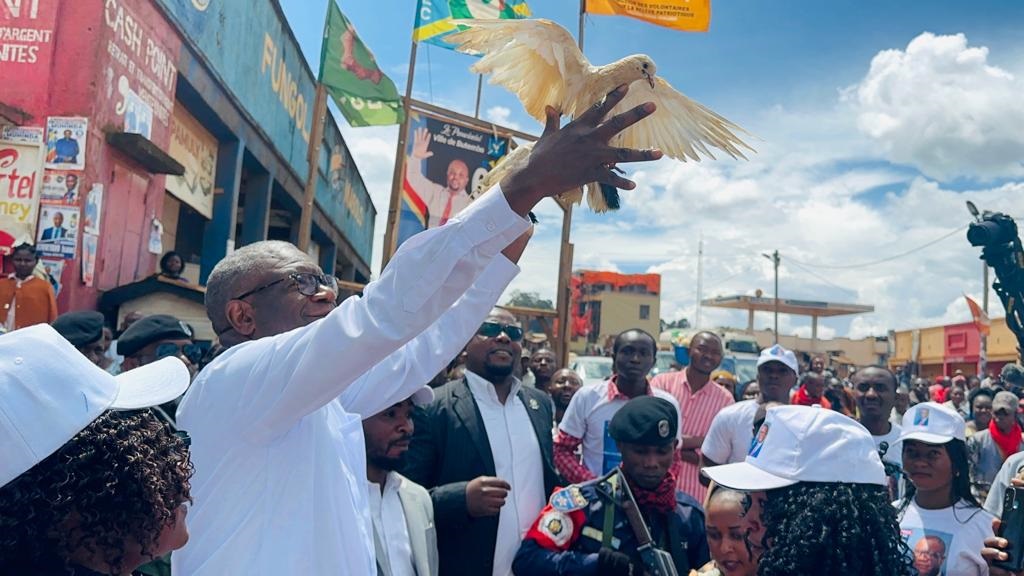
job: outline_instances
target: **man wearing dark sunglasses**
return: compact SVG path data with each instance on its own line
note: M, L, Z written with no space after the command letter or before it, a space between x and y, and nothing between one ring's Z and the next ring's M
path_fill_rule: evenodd
M361 420L410 396L459 353L519 269L515 266L528 238L528 213L543 199L595 181L626 188L635 186L611 170L615 163L656 160L660 151L618 148L609 144L611 137L654 112L653 102L605 119L626 94L624 86L562 128L556 110L550 109L545 131L522 166L513 166L500 185L485 193L445 225L422 232L404 242L377 280L367 285L361 298L350 298L337 305L331 281L307 254L286 242L266 241L243 246L219 262L207 279L206 311L224 349L196 378L178 409L179 423L192 437L194 503L189 516L190 544L173 556L174 572L191 576L313 574L372 574L376 572Z
M124 372L153 363L165 357L175 357L181 360L189 370L190 375L194 378L203 353L202 348L193 343L193 331L188 325L174 316L163 314L157 314L143 317L130 325L117 340L117 354L124 357L120 370ZM152 409L159 417L176 429L176 410L180 397Z
M488 316L466 346L467 358L464 378L450 382L435 391L436 401L414 416L415 430L406 459L406 476L431 490L435 512L440 573L448 576L510 574L512 562L523 535L545 504L546 497L558 482L552 459L553 402L545 392L524 386L514 372L520 358L523 330L513 314L497 307Z

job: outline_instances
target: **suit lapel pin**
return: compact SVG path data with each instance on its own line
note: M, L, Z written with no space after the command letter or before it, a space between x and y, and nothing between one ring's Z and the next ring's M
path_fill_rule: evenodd
M540 406L537 400L533 398L530 398L528 402L529 407L533 410L539 410Z

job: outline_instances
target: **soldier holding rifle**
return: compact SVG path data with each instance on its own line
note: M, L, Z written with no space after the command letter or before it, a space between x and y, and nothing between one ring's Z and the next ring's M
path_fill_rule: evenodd
M621 467L598 479L556 490L526 536L513 565L513 573L524 575L676 576L701 566L709 560L702 508L693 498L675 489L675 479L670 470L677 441L678 418L674 406L666 400L651 396L642 396L631 400L618 411L609 423L607 432L615 440L622 455Z

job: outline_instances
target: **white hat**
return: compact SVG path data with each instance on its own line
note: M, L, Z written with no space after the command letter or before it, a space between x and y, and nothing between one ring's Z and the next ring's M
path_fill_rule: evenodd
M435 397L433 389L429 386L425 385L412 394L410 398L415 406L425 406L433 402Z
M898 441L909 440L915 440L930 444L944 444L954 439L965 441L966 437L965 430L966 424L964 420L956 411L935 402L926 402L914 405L907 410L902 419L902 431Z
M177 358L167 358L114 377L92 363L49 325L36 325L0 336L0 455L0 487L5 485L56 451L108 409L140 409L170 401L184 393L190 382L189 370Z
M786 349L780 345L776 344L772 347L762 350L757 362L757 368L769 362L776 361L785 365L795 372L799 372L797 359L792 351Z
M767 410L766 418L753 441L745 461L706 468L702 472L717 483L730 488L746 491L755 491L776 489L802 482L824 482L886 485L886 477L882 463L870 433L856 421L835 411L818 407L794 406L778 406Z

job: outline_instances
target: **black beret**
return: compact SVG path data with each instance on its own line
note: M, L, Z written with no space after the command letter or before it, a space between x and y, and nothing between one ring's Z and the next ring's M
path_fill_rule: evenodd
M128 357L132 356L145 347L160 340L181 339L193 339L192 330L183 322L174 316L161 314L157 314L144 317L131 324L120 336L117 341L117 353L122 356Z
M678 432L678 416L676 408L667 400L653 396L642 396L633 399L624 404L610 421L608 431L612 438L618 441L634 444L653 446L665 445L675 440Z
M52 327L75 347L81 347L97 341L103 336L104 316L98 311L77 311L66 313L57 317L52 324Z

